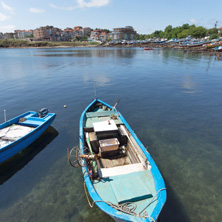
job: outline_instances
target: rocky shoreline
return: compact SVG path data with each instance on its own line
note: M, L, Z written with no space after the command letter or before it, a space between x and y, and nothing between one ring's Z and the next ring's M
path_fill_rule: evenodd
M124 44L111 44L113 45L107 44L101 44L96 47L125 47L138 47L143 48L147 47L155 49L155 48L159 48L174 49L183 50L184 52L199 53L208 55L215 56L216 59L221 60L222 60L222 51L218 51L214 50L214 47L198 46L189 46L175 45L168 43L163 44L157 43L144 43L140 44L130 44L132 45Z
M79 43L69 42L35 42L19 41L13 40L15 41L4 41L5 44L0 44L0 48L60 48L77 47L75 48L82 47L114 47L125 48L138 47L143 48L147 47L155 49L155 48L159 48L174 49L183 50L184 52L199 53L208 55L213 56L218 60L222 60L222 51L217 51L213 49L217 46L210 47L212 46L188 46L178 45L167 43L155 43L151 42L149 43L129 44L111 44L107 43L95 44L84 42L85 43L77 42ZM0 43L3 43L3 41L0 41Z

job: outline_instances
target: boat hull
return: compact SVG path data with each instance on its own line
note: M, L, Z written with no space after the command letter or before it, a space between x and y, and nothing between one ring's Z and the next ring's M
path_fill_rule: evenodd
M5 147L0 149L0 164L6 161L17 154L21 151L28 147L30 145L43 134L46 130L52 123L54 120L56 116L53 112L52 114L47 114L50 115L45 117L46 121L42 124L37 127L31 132L25 136L19 139ZM6 125L8 122L8 125L16 120L21 118L25 115L24 114L12 120L10 120L6 123L0 125Z
M116 210L102 200L91 181L90 174L87 167L85 166L82 167L83 174L85 183L89 194L92 199L101 210L110 216L116 221L157 221L158 218L163 206L164 206L166 199L166 191L165 184L161 175L154 161L134 132L120 113L118 111L118 115L122 122L125 126L136 142L137 143L149 162L151 166L151 171L153 175L153 178L155 182L155 187L156 191L158 191L163 190L159 193L158 202L155 208L150 216L145 219L140 217L138 217L124 213L121 212ZM80 136L80 142L79 140L80 149L84 154L84 131L83 129L87 111L94 103L98 102L112 109L112 107L106 103L100 100L96 99L85 109L81 116L80 121L80 132L79 130Z

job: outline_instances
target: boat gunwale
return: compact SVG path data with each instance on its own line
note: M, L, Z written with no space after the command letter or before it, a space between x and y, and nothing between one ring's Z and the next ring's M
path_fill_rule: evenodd
M156 221L157 220L162 209L166 201L166 189L164 181L162 176L158 168L150 154L147 151L142 143L131 128L120 112L116 111L119 116L120 119L126 127L129 132L133 137L148 160L151 166L151 171L155 184L156 193L157 192L162 189L164 189L158 194L159 196L158 201L151 215L148 215ZM131 221L136 219L138 221L144 221L144 219L131 215L124 213L114 209L104 202L96 202L96 205L103 211L109 215L114 218L123 220L124 221ZM98 194L92 183L90 179L88 170L87 166L83 166L82 169L83 174L86 185L89 193L93 201L103 201ZM80 143L80 149L84 149L84 137L83 132L84 130L83 125L84 115L85 117L87 111L94 103L99 102L105 105L110 108L114 108L113 107L106 103L96 98L88 105L82 113L80 119L79 135L80 135L79 139ZM149 217L147 220L150 221Z

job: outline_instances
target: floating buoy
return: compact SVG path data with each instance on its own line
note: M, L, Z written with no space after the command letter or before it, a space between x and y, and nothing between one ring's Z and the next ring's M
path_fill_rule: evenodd
M65 108L68 106L64 105L64 109Z

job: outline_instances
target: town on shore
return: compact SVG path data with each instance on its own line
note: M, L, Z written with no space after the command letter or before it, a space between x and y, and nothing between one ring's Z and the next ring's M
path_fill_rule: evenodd
M149 35L141 35L136 32L132 26L128 26L120 28L115 28L111 31L107 29L103 29L97 28L93 30L89 27L76 26L73 28L60 29L49 25L31 30L14 30L14 32L8 33L0 33L0 47L40 47L49 46L47 47L66 46L70 47L73 46L110 46L129 47L133 46L146 47L181 48L188 50L218 52L222 52L222 27L219 28L215 27L207 30L201 26L197 27L194 25L185 24L180 27L173 28L171 25L167 26L164 31L159 31L157 30L153 33Z

